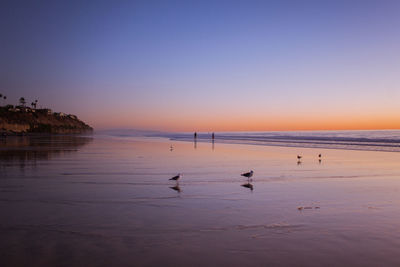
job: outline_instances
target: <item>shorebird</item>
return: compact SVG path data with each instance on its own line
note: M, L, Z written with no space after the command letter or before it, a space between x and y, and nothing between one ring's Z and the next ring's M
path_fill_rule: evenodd
M176 181L182 177L180 176L184 176L183 175L179 173L179 174L169 179L170 180L175 180Z
M253 176L253 172L254 173L252 169L250 172L244 173L240 175L246 177L248 178L248 179Z

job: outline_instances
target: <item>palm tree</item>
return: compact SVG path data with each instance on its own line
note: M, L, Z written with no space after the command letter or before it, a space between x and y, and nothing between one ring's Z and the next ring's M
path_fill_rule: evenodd
M19 99L19 103L23 106L25 106L26 102L24 97L22 97Z

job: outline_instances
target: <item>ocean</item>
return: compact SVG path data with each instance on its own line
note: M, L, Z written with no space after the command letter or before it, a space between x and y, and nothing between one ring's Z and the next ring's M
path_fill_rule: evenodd
M400 152L400 130L366 130L362 131L309 131L287 132L226 132L216 133L217 142L241 144L261 145L272 146L301 147L342 149L363 150ZM170 138L173 140L183 140L188 141L193 139L193 133L160 133L153 136L162 136ZM211 139L211 133L198 133L197 141L206 141ZM147 135L152 137L152 134Z

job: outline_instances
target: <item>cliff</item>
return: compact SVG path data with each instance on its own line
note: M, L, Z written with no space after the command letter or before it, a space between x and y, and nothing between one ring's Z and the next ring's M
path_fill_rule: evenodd
M60 134L74 134L89 133L93 130L91 127L80 120L74 115L59 113L54 113L48 109L33 109L26 107L19 107L7 106L5 107L0 107L0 133L3 135L24 134L37 133Z

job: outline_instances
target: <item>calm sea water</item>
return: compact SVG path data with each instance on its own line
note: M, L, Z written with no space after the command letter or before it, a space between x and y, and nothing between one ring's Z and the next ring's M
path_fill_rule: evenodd
M175 134L172 138L95 135L91 137L66 136L9 138L1 140L0 153L0 234L0 266L327 266L400 266L400 229L400 153L392 152L337 149L333 147L287 147L228 143L228 137L220 141L222 135L217 133L213 144L206 133L199 135L198 142L193 142L190 138ZM385 143L384 138L395 148L398 132L388 132L378 136L357 136L359 141L367 138L375 143ZM250 182L239 174L254 169L254 178ZM178 184L168 179L180 172L184 176ZM301 162L296 161L298 153L303 156ZM323 156L319 162L318 153Z

